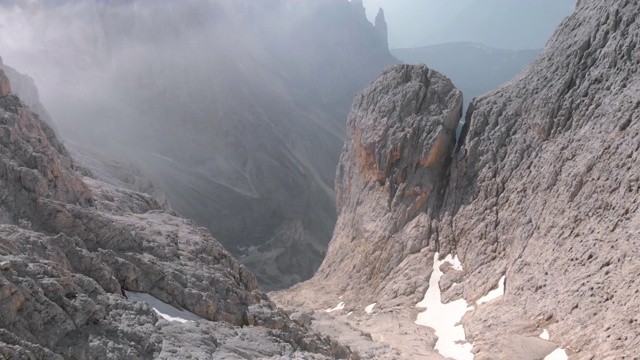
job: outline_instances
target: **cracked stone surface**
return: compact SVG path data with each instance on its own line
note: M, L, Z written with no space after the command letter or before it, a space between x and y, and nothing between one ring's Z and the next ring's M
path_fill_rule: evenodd
M338 224L326 260L313 280L274 296L279 303L318 309L345 300L347 310L375 302L380 310L397 308L408 313L414 305L412 294L422 296L431 265L426 258L437 248L442 255L457 254L465 270L445 269L440 284L443 302L463 298L472 304L487 293L505 276L505 295L470 311L462 318L467 340L474 343L475 359L540 359L561 346L572 359L633 359L640 344L638 285L640 263L634 255L639 245L640 171L637 166L640 135L640 46L640 6L636 1L580 0L573 15L563 20L543 52L531 65L511 81L471 102L461 138L450 165L441 166L433 176L444 185L433 187L432 196L416 214L410 212L413 196L395 201L400 190L415 183L414 171L405 174L393 165L409 162L434 147L432 142L413 148L410 153L394 152L394 145L405 146L402 138L392 139L412 113L402 113L403 105L415 99L409 92L394 98L399 119L390 122L386 112L374 112L388 103L395 81L387 81L379 93L370 88L356 99L350 119L350 136L343 151L336 184L340 209ZM414 124L407 131L434 138L439 131ZM327 288L326 296L312 296L313 288ZM550 334L549 341L537 337L545 328ZM398 237L404 232L417 236Z

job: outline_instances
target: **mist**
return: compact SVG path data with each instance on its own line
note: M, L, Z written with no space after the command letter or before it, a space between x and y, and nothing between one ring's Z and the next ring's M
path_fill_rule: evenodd
M264 288L287 286L310 277L321 262L335 224L336 214L333 180L344 137L346 118L354 95L386 67L398 61L390 55L385 40L367 19L362 5L340 0L324 1L244 1L208 0L170 1L140 0L132 1L19 1L1 4L0 55L8 65L32 76L63 140L74 152L89 149L140 167L167 196L174 209L209 229L225 246L257 273Z
M369 19L374 19L379 7L383 7L389 26L389 41L391 49L418 47L453 42L475 42L497 48L514 50L543 48L546 42L562 19L571 14L575 6L575 0L403 0L364 0Z

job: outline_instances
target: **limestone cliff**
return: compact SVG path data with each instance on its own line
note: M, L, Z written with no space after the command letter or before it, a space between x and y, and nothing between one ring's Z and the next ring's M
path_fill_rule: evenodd
M634 1L584 1L578 3L575 13L560 25L541 56L514 80L471 103L461 148L455 159L445 205L441 212L440 237L443 248L458 254L466 268L462 296L473 301L494 286L502 275L506 275L506 295L501 306L482 308L468 320L468 335L476 340L476 347L486 352L509 338L490 338L497 333L486 330L488 322L508 333L526 333L536 328L548 328L553 342L569 347L571 358L623 358L634 354L639 345L637 311L640 307L635 291L639 286L635 275L640 271L640 263L631 256L639 245L637 165L640 111L639 21L640 5Z
M116 187L91 178L81 176L65 149L47 125L13 94L4 72L0 70L0 226L0 358L58 359L157 358L175 359L196 357L219 358L259 358L272 356L333 358L355 356L347 349L327 338L312 333L275 308L265 294L259 291L255 277L220 246L207 230L162 208L151 196ZM182 324L163 320L148 304L128 299L124 291L143 293L158 303L188 311L199 320Z
M327 257L314 279L280 295L283 302L307 301L318 308L340 298L345 312L353 311L354 326L390 312L404 308L409 314L424 294L433 253L458 255L460 266L443 266L439 286L443 303L463 298L471 305L504 282L504 294L489 302L474 304L461 320L474 359L541 359L560 346L570 359L634 359L640 344L637 288L640 263L634 255L640 243L638 201L640 173L636 165L640 135L640 47L639 5L636 1L581 0L574 13L561 24L538 59L513 80L471 102L460 142L449 167L448 160L449 140L435 163L429 160L439 134L450 128L447 121L413 122L415 115L405 104L420 104L413 92L396 92L397 80L411 77L389 77L404 66L388 70L356 99L350 118L350 134L342 156L336 185L340 207L338 224ZM439 92L422 105L424 118L445 114L446 95ZM416 336L398 327L400 348ZM402 133L426 139L407 149ZM324 297L309 297L307 292L320 287L328 290ZM377 303L378 315L363 312L368 303ZM436 164L432 174L423 164Z
M446 183L445 173L455 142L455 130L462 113L462 95L446 77L424 66L397 65L388 69L356 97L348 122L348 134L336 176L336 188L339 218L327 257L314 279L324 281L336 291L346 293L345 301L363 297L391 301L425 291L429 274L421 269L429 267L431 258L423 252L437 248L437 235L431 222L441 204ZM416 274L409 279L407 274Z
M374 26L385 46L386 47L388 47L388 28L385 17L383 8L380 8L377 14L374 22Z
M38 89L33 79L27 75L20 73L15 69L3 63L2 57L0 59L0 68L5 74L11 85L11 89L14 94L18 95L23 102L35 113L43 120L46 122L49 127L56 131L56 127L49 113L44 106L41 101Z

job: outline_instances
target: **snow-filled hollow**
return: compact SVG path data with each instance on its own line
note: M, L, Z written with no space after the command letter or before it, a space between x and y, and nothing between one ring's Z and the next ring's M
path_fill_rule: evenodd
M544 360L568 360L568 356L565 350L561 348L558 348L552 352L545 357ZM543 329L543 332L538 336L541 338L545 340L549 341L550 337L550 334L547 329Z
M503 275L499 281L498 283L498 287L497 288L490 291L484 296L479 299L476 303L478 305L489 302L495 299L504 295L505 291L505 276Z
M328 313L340 310L343 310L345 306L345 303L343 302L341 302L338 304L333 308L325 309L324 311Z
M568 356L565 350L560 348L558 348L544 358L544 360L568 360Z
M434 253L433 270L429 282L429 286L426 292L423 300L416 305L418 307L424 307L426 310L418 314L415 324L421 325L433 328L438 339L434 348L443 356L458 360L474 360L474 355L471 351L474 345L467 342L463 326L459 322L467 311L472 310L464 299L460 299L444 304L441 301L441 291L439 285L440 278L443 274L439 267L446 262L450 263L456 270L462 270L462 265L457 257L453 257L449 255L442 261L438 260L440 253Z
M541 338L548 341L550 339L550 335L547 329L544 329L542 333L538 336Z
M128 299L132 301L138 301L147 303L158 315L168 321L185 323L189 321L195 321L203 319L199 316L186 310L181 310L156 298L149 294L145 293L133 292L125 290L125 294Z
M377 303L372 303L365 307L365 311L367 314L371 314L372 313L374 308L376 304Z

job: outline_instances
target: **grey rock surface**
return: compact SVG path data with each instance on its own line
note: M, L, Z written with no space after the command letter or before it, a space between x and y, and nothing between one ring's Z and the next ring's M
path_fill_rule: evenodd
M14 95L0 96L0 190L0 355L5 358L59 359L64 358L86 359L205 358L211 359L301 358L359 358L347 348L293 321L259 290L256 279L245 266L238 263L212 236L208 230L171 212L165 212L153 197L82 176L52 131ZM123 290L146 293L165 303L199 316L203 319L183 325L161 320L148 304L126 299Z
M317 309L339 299L355 306L376 302L383 309L403 303L405 311L416 306L412 296L394 298L397 289L415 289L416 296L422 297L431 268L429 259L437 249L442 257L453 253L461 259L463 271L446 267L439 285L444 303L462 297L471 305L496 287L501 277L505 275L505 293L493 301L473 307L462 319L467 340L473 344L474 359L541 359L559 347L565 350L570 359L635 359L640 342L638 283L640 264L634 255L639 245L638 146L640 135L640 48L639 4L635 1L581 0L574 14L563 21L539 58L514 79L475 100L470 104L460 144L449 167L443 165L433 177L441 181L439 202L421 209L409 224L424 231L417 236L416 256L405 255L413 242L390 237L407 222L406 205L390 196L395 188L386 171L394 160L403 165L430 148L422 145L410 154L395 157L379 142L356 153L353 139L345 145L337 183L338 199L344 199L329 253L317 275L311 280L275 296L281 304L305 303ZM367 130L382 139L400 125L399 121L389 123L385 115L369 114L377 105L360 110L362 96L357 99L350 119L368 119ZM375 154L367 167L354 154ZM327 296L315 297L310 293L317 288L327 289ZM400 96L399 104L412 102L413 96ZM385 104L385 97L378 95L370 102ZM538 337L545 329L550 335L548 341ZM358 142L372 138L363 131ZM383 187L373 181L379 173ZM407 173L404 184L413 181ZM390 144L405 144L397 139ZM394 81L386 82L392 90Z
M44 106L41 101L38 89L33 78L19 72L15 69L3 63L2 58L0 58L0 68L5 74L11 85L11 91L16 95L35 113L55 131L57 131L54 123L49 113Z
M124 201L134 200L134 202L144 196L139 193L151 195L161 208L167 210L172 210L165 193L156 185L151 181L149 176L138 167L128 162L117 161L108 157L102 153L74 143L66 142L65 147L69 152L75 164L81 167L80 172L88 176L85 182L90 181L92 178L100 181L94 183L95 188L100 187L101 182L113 185L112 191L120 193L124 195Z
M10 94L11 92L11 86L10 81L4 72L0 75L0 96L6 96Z
M610 358L634 358L640 339L637 313L640 306L635 293L640 265L632 256L639 245L637 179L640 174L637 167L640 109L639 23L640 5L633 1L579 1L575 13L560 25L541 56L526 70L507 84L479 98L471 104L461 150L456 154L446 201L441 213L440 235L443 251L457 253L465 266L464 297L472 301L483 295L506 273L506 293L502 305L482 308L466 321L468 333L485 359L491 358L491 349L496 346L497 331L487 330L488 326L506 333L523 333L526 326L549 328L552 342L566 347L571 359Z
M462 95L447 78L423 65L397 65L387 69L356 97L348 122L348 135L336 176L336 189L339 218L328 254L314 279L338 293L345 292L345 302L366 298L375 301L400 301L408 296L417 301L419 294L424 293L430 272L420 270L430 266L432 259L423 249L434 251L437 246L437 233L432 231L431 219L441 202L446 181L444 173L455 144L455 130L462 111Z

